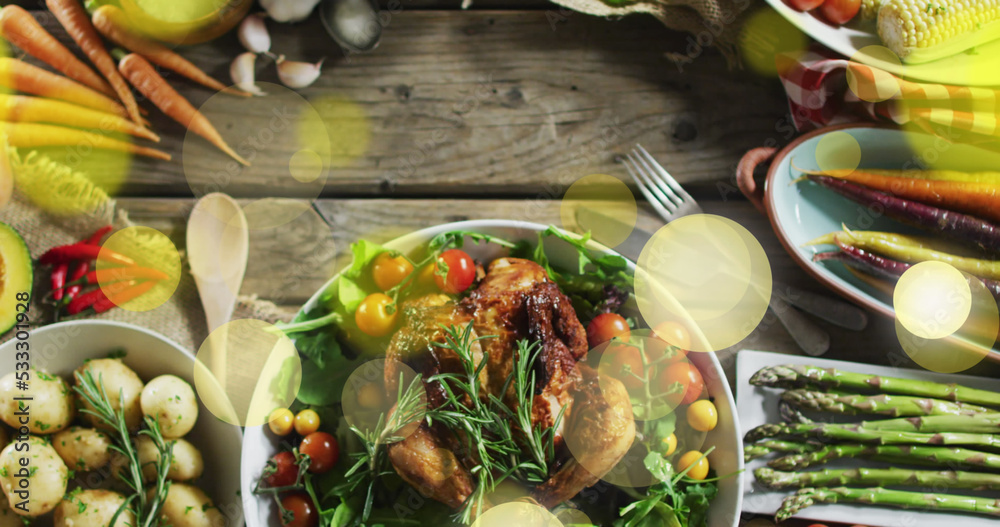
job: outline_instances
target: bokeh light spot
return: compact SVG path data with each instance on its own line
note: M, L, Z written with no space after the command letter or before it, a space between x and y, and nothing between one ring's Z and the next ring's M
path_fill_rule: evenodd
M796 64L796 55L805 51L808 45L808 39L806 35L772 8L768 6L760 8L751 15L744 24L739 36L739 45L742 59L751 70L761 75L773 77L778 75Z
M816 163L820 170L840 175L848 175L859 167L861 160L861 147L857 140L850 133L839 131L824 134L817 144L815 153Z
M384 359L375 359L361 364L349 376L343 389L341 400L344 417L347 423L365 433L380 433L379 425L389 427L393 430L392 437L396 441L404 439L416 431L426 411L426 392L421 381L414 385L418 401L415 406L420 410L404 421L395 412L400 393L405 394L418 375L413 369L399 361L388 361ZM451 459L453 456L443 454L442 459Z
M763 317L769 303L772 286L770 266L763 248L750 232L734 221L716 215L698 214L677 219L656 232L640 254L635 275L635 295L639 310L648 326L656 327L667 321L680 322L691 331L691 351L715 351L734 345L750 334Z
M890 73L881 67L871 67L866 64L873 64L886 63L901 67L898 56L886 47L878 45L870 45L859 50L851 59L847 72L847 81L849 89L861 100L871 102L879 102L891 99L900 92L900 81Z
M195 387L206 408L224 422L241 426L257 426L265 424L270 413L275 409L289 407L294 400L301 382L301 363L293 342L274 326L261 320L239 319L230 322L213 331L200 347L197 353L194 372Z
M579 179L568 188L560 205L560 216L563 228L569 231L581 233L590 232L594 240L610 247L615 247L626 239L631 233L637 221L637 207L634 195L624 182L612 176L603 174L592 174Z
M550 512L542 506L532 503L521 501L515 501L498 505L489 509L477 518L473 523L472 527L509 527L513 526L524 527L562 527L562 523Z
M323 168L323 162L321 157L315 151L305 148L293 154L289 162L289 170L293 178L304 183L308 183L316 180L322 172Z
M927 261L912 265L899 279L894 291L893 302L898 320L906 329L915 335L927 339L939 339L955 333L967 320L970 313L972 303L971 290L963 274L948 263L933 261Z
M362 107L350 98L340 95L324 95L310 101L313 112L303 112L297 124L297 134L302 147L315 150L326 158L330 167L345 167L352 164L367 152L371 135L371 126L370 121ZM329 145L315 144L313 138L324 136L328 137Z
M171 298L179 283L182 270L180 254L170 238L158 230L143 226L135 226L122 229L112 234L102 245L96 267L98 271L98 284L106 297L114 304L126 310L139 312L155 309ZM151 270L152 274L145 274L130 270L132 266L113 261L112 254L120 255L135 261L134 266Z

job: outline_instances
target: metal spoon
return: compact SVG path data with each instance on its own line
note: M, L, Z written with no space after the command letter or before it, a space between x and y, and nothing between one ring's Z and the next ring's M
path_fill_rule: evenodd
M232 316L247 265L249 245L249 232L246 218L241 207L230 196L220 193L212 193L203 197L195 204L188 221L186 241L188 260L203 304L209 333L227 323ZM224 345L221 350L212 348L211 369L221 386L226 386L226 359Z
M375 49L379 43L382 31L382 25L378 16L378 7L370 0L323 0L319 10L321 20L326 30L337 44L347 52L352 53L366 52Z

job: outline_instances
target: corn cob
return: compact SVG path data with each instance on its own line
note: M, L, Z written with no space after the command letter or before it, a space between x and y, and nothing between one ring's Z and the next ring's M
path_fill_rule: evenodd
M877 18L878 11L881 6L883 0L861 0L861 8L860 12L862 20L873 20Z
M1000 37L1000 0L882 0L882 6L878 12L878 33L884 44L904 61L910 64L924 63L955 55Z

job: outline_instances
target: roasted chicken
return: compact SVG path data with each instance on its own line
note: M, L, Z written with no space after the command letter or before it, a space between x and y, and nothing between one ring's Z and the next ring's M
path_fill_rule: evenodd
M470 351L477 364L488 361L479 375L480 397L497 396L512 410L520 405L512 385L506 382L513 370L513 359L521 340L540 343L541 348L533 365L536 381L532 410L532 424L541 429L555 426L561 411L564 416L555 429L556 461L548 480L534 488L531 495L540 503L551 508L595 483L616 465L632 446L635 430L630 401L624 387L615 379L602 379L603 391L593 370L580 362L586 358L588 349L586 333L569 300L548 277L546 271L533 261L503 257L492 262L481 284L458 304L443 295L428 295L402 305L403 324L391 340L387 351L386 386L392 396L398 387L399 364L407 364L426 379L438 373L462 373L461 359L440 344L445 343L445 327L466 328L470 323L475 335L491 337L476 342ZM388 447L389 459L398 474L422 493L455 508L463 504L476 487L469 470L478 463L473 453L466 452L459 436L437 424L432 427L423 422L415 433ZM447 402L444 387L438 382L425 382L428 406L435 409Z

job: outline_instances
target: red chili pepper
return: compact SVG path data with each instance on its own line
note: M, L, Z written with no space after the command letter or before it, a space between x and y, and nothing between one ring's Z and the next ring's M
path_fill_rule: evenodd
M91 271L85 275L85 279L87 284L111 283L132 280L152 280L156 281L169 279L168 275L160 270L146 267L131 266L129 267L120 267L99 269Z
M64 295L64 291L69 265L68 263L61 263L54 268L50 276L50 280L52 289L52 295L54 301L61 301Z
M116 252L86 243L78 243L74 244L55 247L50 249L39 258L39 263L43 265L55 264L80 260L91 260L100 259L114 263L129 266L135 265L135 261Z
M129 286L115 293L112 296L99 299L93 306L95 313L102 313L109 310L114 307L119 306L136 298L144 294L154 287L157 282L151 281L139 282L131 281L125 283Z
M82 288L82 285L77 282L84 278L87 274L90 268L89 262L85 261L77 262L69 277L69 284L66 289L66 296L70 299L74 298L78 295Z
M67 306L66 310L69 315L74 315L78 314L87 308L92 306L101 299L105 299L106 295L100 287L75 297Z
M109 233L113 228L111 225L107 225L102 227L93 233L85 242L91 245L100 245L101 241L105 235Z

